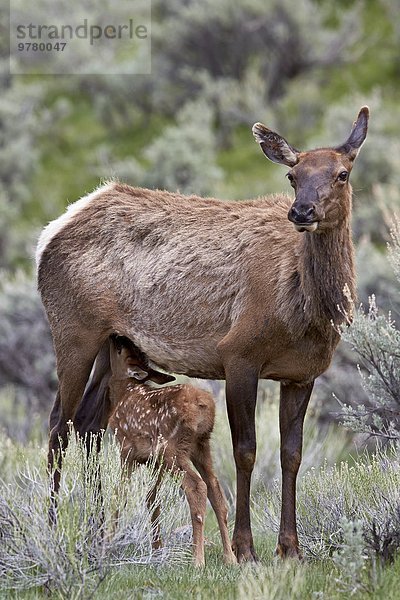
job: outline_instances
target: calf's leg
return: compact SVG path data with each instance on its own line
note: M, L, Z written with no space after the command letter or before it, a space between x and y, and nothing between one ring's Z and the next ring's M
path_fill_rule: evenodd
M232 550L230 542L227 524L227 520L228 512L226 499L213 469L212 459L209 439L199 441L192 457L192 461L207 486L207 494L213 509L216 515L220 531L222 541L225 564L233 564L237 563L236 557Z
M151 515L152 539L152 548L155 550L159 549L162 545L160 530L159 515L160 517L160 505L158 501L156 502L158 488L159 488L163 475L164 471L164 467L162 465L158 474L157 479L154 485L148 494L146 500L148 509Z
M179 456L170 456L164 455L164 461L163 466L172 472L183 471L184 475L182 483L182 487L185 493L189 506L191 516L193 536L193 559L195 567L201 567L205 565L204 552L204 530L207 496L207 488L206 484L196 472L192 468L187 457Z

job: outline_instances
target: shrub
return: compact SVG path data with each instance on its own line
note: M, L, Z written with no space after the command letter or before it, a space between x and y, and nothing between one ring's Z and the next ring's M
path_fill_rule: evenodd
M159 138L146 148L144 155L150 164L148 170L144 176L144 185L152 187L164 188L173 191L178 190L183 193L209 194L213 188L214 184L222 177L222 172L216 165L216 156L215 137L212 129L213 111L205 101L199 101L189 102L178 112L176 125L167 127Z
M345 542L346 529L342 524L346 522L358 523L358 531L361 527L364 537L363 548L383 562L393 559L400 546L400 536L394 532L400 532L400 503L398 491L400 486L400 449L394 446L385 451L381 450L371 456L366 454L351 464L344 462L332 467L311 468L300 480L298 498L298 527L300 544L308 556L320 559L329 558L335 552L339 552ZM258 531L273 529L276 533L279 529L280 505L280 491L277 481L272 491L261 491L255 501L255 512Z
M341 590L351 596L360 591L369 591L365 583L365 573L367 569L368 556L365 552L365 546L363 534L363 524L361 520L351 521L343 517L339 524L342 532L343 540L339 549L333 555L333 560L338 568L339 576L336 580Z
M40 155L36 141L37 136L41 128L41 123L38 117L38 106L43 98L43 88L35 83L25 86L18 78L9 76L9 60L0 60L0 82L2 89L0 100L0 203L1 207L0 216L0 268L7 267L18 259L25 258L30 249L33 237L32 232L25 222L23 226L24 212L31 198L29 185L33 173L38 166Z
M386 316L379 313L374 295L370 299L368 313L358 312L351 327L343 330L343 339L349 343L361 359L364 371L360 371L362 385L368 397L368 402L353 406L341 402L342 409L341 416L344 425L355 431L386 439L400 439L400 332L396 327L390 313ZM389 258L400 284L400 221L396 220L392 232L392 244L389 249Z
M110 176L127 181L134 185L140 185L146 187L165 189L173 192L178 191L185 194L195 193L201 195L210 194L218 181L222 178L222 170L216 165L216 139L213 130L214 111L204 99L188 102L177 112L176 123L165 127L159 136L142 151L141 161L131 157L116 160L112 155L110 147L106 144L101 147L98 152L98 157L103 174L105 169Z
M56 387L55 362L50 330L33 279L21 271L16 274L4 276L0 286L0 312L2 316L0 323L0 397L2 401L0 424L11 435L25 441L30 435L35 415L44 420L54 399Z
M65 455L56 511L56 525L51 525L48 518L49 500L49 486L44 460L39 467L28 463L7 483L3 483L0 492L0 589L23 589L41 586L63 598L89 596L107 578L111 577L115 567L125 564L156 564L186 559L187 548L177 545L172 532L188 517L185 501L176 500L179 496L180 479L176 477L163 478L156 501L162 504L160 524L165 546L156 552L151 549L150 520L146 505L146 495L158 476L157 468L139 467L130 481L125 477L121 468L119 447L113 437L98 453L94 449L87 454L86 444L70 433L68 448ZM99 494L99 475L101 483L101 494ZM116 521L116 510L120 516Z
M286 1L265 3L260 0L234 1L224 0L218 3L208 0L201 5L192 0L174 0L166 4L158 0L154 4L154 12L159 18L153 25L153 70L157 84L157 105L173 113L176 106L181 106L188 96L193 96L201 90L197 76L199 72L206 72L216 81L224 78L244 83L247 69L255 65L263 80L263 101L269 104L283 96L287 83L311 69L318 78L318 67L323 67L324 71L344 60L344 47L348 48L358 36L355 18L357 14L352 8L342 11L345 17L337 19L337 28L326 27L330 9L322 4L317 11L313 2L309 0L303 0L295 5ZM312 44L309 35L311 29L313 33Z

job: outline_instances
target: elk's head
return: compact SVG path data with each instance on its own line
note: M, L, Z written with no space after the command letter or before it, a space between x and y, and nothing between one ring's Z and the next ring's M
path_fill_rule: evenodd
M115 335L110 336L110 358L111 370L114 378L119 379L132 379L138 383L143 383L149 380L159 384L163 384L175 381L174 377L164 373L159 372L151 368L148 364L147 358L135 345L130 339L123 336Z
M288 217L298 231L320 232L338 225L349 212L350 185L349 176L357 154L367 135L369 112L368 106L363 106L360 111L346 142L335 148L325 148L302 152L295 149L282 137L269 129L261 123L256 123L252 129L255 138L264 153L271 161L289 166L288 178L296 194L294 202L289 211Z

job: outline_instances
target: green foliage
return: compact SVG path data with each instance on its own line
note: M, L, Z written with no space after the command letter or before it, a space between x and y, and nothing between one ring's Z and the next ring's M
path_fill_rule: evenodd
M177 501L180 478L164 478L156 499L162 506L160 525L165 544L159 552L151 549L151 529L149 515L146 505L146 495L159 476L156 468L139 467L135 472L135 478L127 479L121 466L119 446L112 437L97 455L95 441L88 454L85 443L71 433L64 461L56 511L56 526L49 523L49 484L44 460L37 467L31 462L18 469L7 483L3 482L0 491L0 529L2 541L0 549L0 590L41 587L61 598L74 598L89 597L106 578L112 578L115 568L127 564L156 564L180 562L190 559L188 549L175 541L173 533L187 515L185 503Z
M209 105L203 100L188 102L178 113L176 119L176 125L170 125L164 129L163 134L143 150L144 166L134 160L115 162L113 168L117 176L123 175L129 179L146 187L166 189L173 191L178 190L183 193L209 194L222 176L222 171L216 164L216 146L214 133L212 129L213 112Z
M365 371L360 371L361 381L368 398L367 403L352 406L341 402L343 424L355 431L381 437L385 439L399 439L400 435L400 332L390 314L386 316L379 313L374 295L370 299L368 313L357 311L352 327L343 329L343 339L349 343L361 359ZM392 232L392 244L389 250L389 257L399 283L400 283L400 234L399 221L396 220Z
M18 257L29 253L32 236L32 232L22 226L23 216L24 211L31 200L29 184L33 174L39 163L40 153L36 140L41 128L41 121L38 117L38 106L43 100L43 86L33 84L29 85L29 95L23 82L10 79L3 73L3 69L8 67L3 60L0 64L0 82L2 86L2 93L0 97L0 247L0 268L8 267L15 262Z
M286 83L311 68L328 67L340 60L340 56L354 39L355 21L352 9L346 11L335 28L324 28L327 11L325 6L316 11L312 0L303 0L294 4L286 1L265 3L260 0L243 0L216 2L208 0L200 5L194 1L175 0L166 6L161 2L155 3L155 10L159 17L154 28L155 52L152 69L157 78L157 96L162 105L174 109L174 102L180 104L189 95L199 92L198 73L204 71L215 81L232 80L244 83L249 69L255 64L264 84L263 98L265 102L278 100L284 94ZM313 31L312 40L308 34Z
M9 434L21 440L27 440L33 432L36 419L44 419L54 398L56 388L55 361L50 331L34 280L22 272L12 275L4 275L0 287L0 396L2 406L0 424Z
M365 544L363 534L363 524L361 520L351 521L343 517L339 523L343 538L340 548L333 555L333 561L338 568L340 574L337 581L342 591L352 596L359 591L369 591L365 584L365 572L367 568L367 564L368 556L365 552Z
M383 562L392 560L400 548L400 518L400 504L398 492L400 484L400 454L398 446L385 451L382 450L369 457L368 453L351 463L343 462L332 467L311 468L299 482L298 505L298 525L300 544L308 556L320 559L327 559L335 552L340 552L345 541L345 530L342 523L358 522L357 531L361 528L364 537L363 548L370 556ZM260 492L255 502L255 512L258 518L258 531L278 530L280 511L280 493L277 483L272 490Z
M178 190L183 193L210 194L215 184L221 178L222 173L215 163L215 138L212 129L213 111L203 99L193 102L188 102L178 113L176 119L176 125L167 127L158 139L148 146L144 153L149 165L143 178L144 186L155 188L163 188L173 191Z

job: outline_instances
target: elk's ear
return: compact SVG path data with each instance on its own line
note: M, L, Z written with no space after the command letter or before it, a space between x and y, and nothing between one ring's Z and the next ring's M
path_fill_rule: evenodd
M273 162L286 165L292 167L297 164L298 161L299 151L294 148L282 137L269 129L264 125L260 123L255 123L252 128L252 131L256 141L260 144L262 150L267 157Z
M368 106L363 106L360 110L356 120L354 123L349 137L344 144L337 148L340 153L345 154L353 161L356 157L365 139L367 134L369 114L369 110Z
M159 372L149 368L148 377L146 378L160 385L168 383L175 381L175 377L171 376L171 375Z

